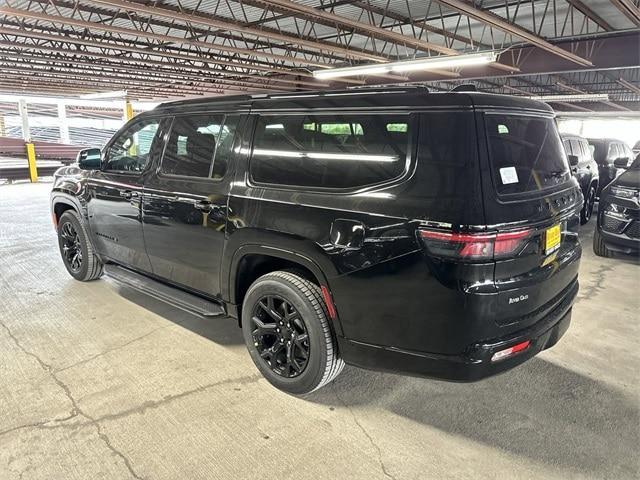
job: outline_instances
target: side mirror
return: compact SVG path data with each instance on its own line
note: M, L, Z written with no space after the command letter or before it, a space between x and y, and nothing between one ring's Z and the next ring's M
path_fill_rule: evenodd
M614 160L613 164L615 168L624 169L626 169L628 166L629 159L625 157L621 157Z
M569 164L571 167L575 167L579 164L579 160L578 156L574 155L569 155L567 156L569 163Z
M101 149L97 148L88 148L78 152L76 159L79 168L85 170L92 170L99 169L101 165Z

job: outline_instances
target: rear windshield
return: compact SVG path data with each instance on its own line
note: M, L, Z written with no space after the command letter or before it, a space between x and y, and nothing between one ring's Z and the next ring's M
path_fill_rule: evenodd
M554 120L550 118L507 114L486 114L486 124L494 181L498 194L514 194L542 190L567 181L570 177L570 171L559 135Z

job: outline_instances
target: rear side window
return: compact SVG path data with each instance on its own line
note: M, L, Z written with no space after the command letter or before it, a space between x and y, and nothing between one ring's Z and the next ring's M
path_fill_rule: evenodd
M256 182L292 186L341 189L362 187L387 181L398 177L405 172L410 131L409 115L363 115L337 116L307 115L262 116L258 118L250 167L251 178Z
M485 120L494 180L498 194L513 194L541 190L552 187L569 179L570 173L565 154L554 120L550 118L520 115L502 114L487 114Z

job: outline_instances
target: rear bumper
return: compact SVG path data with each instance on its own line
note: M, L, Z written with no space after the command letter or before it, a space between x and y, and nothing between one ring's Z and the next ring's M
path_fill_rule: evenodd
M471 344L460 355L445 355L403 350L391 347L373 345L339 338L339 347L343 358L347 364L374 370L387 371L452 381L467 382L476 381L503 372L521 364L543 350L555 345L567 330L571 320L571 309L578 290L577 282L557 306L543 318L531 326L501 338ZM527 340L531 341L527 349L503 360L492 362L491 358L496 352Z

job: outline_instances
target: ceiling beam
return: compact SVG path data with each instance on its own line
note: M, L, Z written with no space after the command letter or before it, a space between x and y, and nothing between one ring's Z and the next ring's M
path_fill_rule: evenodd
M409 24L435 34L470 45L474 45L485 48L492 48L491 45L476 42L472 39L456 33L447 31L447 30L433 26L422 20L411 18L379 6L372 5L366 1L358 0L352 0L349 3L363 10L396 20L405 24Z
M235 81L239 82L252 83L252 80L257 80L277 82L300 87L305 86L311 87L316 89L329 86L330 85L317 82L298 79L284 78L272 76L264 76L248 74L244 72L237 72L229 70L220 70L205 66L190 65L182 63L171 63L148 59L141 59L91 51L63 49L58 47L30 44L0 41L1 46L17 48L23 50L50 51L48 52L84 56L98 59L122 61L139 65L144 64L150 66L163 68L166 67L183 69L188 71L204 73L211 75L218 75L224 78L229 76L240 77ZM190 61L202 62L207 63L205 60L195 58ZM148 53L143 51L142 54L148 55Z
M83 62L72 62L56 59L36 58L43 63L34 62L34 57L26 55L5 55L5 52L0 52L0 65L18 65L26 71L31 70L47 73L48 72L60 74L71 72L83 79L91 78L93 82L107 84L114 80L121 80L133 84L159 84L179 87L184 85L188 87L194 84L214 85L232 90L236 88L281 91L285 88L275 88L268 85L245 85L241 83L229 83L213 79L202 78L197 80L185 79L173 79L167 76L157 75L146 75L139 72L127 73L122 71L105 69L104 66Z
M290 13L297 17L304 17L335 28L338 26L348 29L366 36L391 42L398 45L410 46L423 51L432 51L447 55L458 55L457 51L448 47L417 38L407 36L403 34L370 24L305 5L288 0L242 0L245 3L265 9L269 8L284 13Z
M140 86L144 87L149 86L160 88L190 90L194 93L201 94L202 90L214 86L218 88L237 89L243 91L247 90L274 91L282 91L282 89L275 89L267 85L257 86L238 84L229 84L204 80L189 80L181 79L177 80L159 77L120 75L111 72L106 78L95 75L100 73L100 69L78 69L70 70L62 66L56 66L56 71L50 65L7 59L0 59L0 64L2 64L3 74L21 74L28 80L34 75L52 79L51 75L70 81L84 83L111 85L117 84L129 90L133 90L133 87Z
M622 78L618 78L615 82L633 92L640 94L640 87Z
M633 23L637 26L640 26L640 9L630 0L611 0L611 3L621 12Z
M613 31L614 29L611 25L581 0L566 0L567 2L586 17L590 19L598 25L605 31Z
M0 50L0 57L9 58L16 58L31 61L37 60L51 64L81 65L105 69L105 73L109 74L109 68L114 71L129 72L136 76L153 77L158 77L168 81L172 79L188 78L191 81L216 81L222 84L236 85L253 87L253 86L270 88L274 90L280 90L293 87L288 87L277 85L271 85L266 83L250 82L239 79L218 78L214 76L196 75L185 75L180 70L160 69L156 69L149 71L142 70L137 66L135 61L127 64L115 63L97 63L93 61L61 56L53 57L49 55L44 55L36 53L22 54L6 50Z
M334 43L322 42L305 38L291 34L285 34L269 30L255 28L210 16L191 14L160 7L119 0L93 0L94 4L105 5L131 12L143 13L147 15L158 16L175 20L203 25L218 29L235 31L240 33L282 42L286 44L303 45L314 50L331 52L348 58L382 62L386 61L386 57L354 49L347 48Z
M145 30L133 29L78 19L47 14L42 12L37 12L3 6L0 10L0 14L36 20L69 25L93 31L101 31L151 39L166 43L171 43L221 51L222 52L259 57L276 61L318 67L326 67L325 63L311 61L301 58L269 53L258 49L239 48L215 43L160 34Z
M574 63L584 66L590 66L594 65L590 61L561 48L528 31L521 27L510 23L505 19L491 12L477 8L470 4L461 0L436 0L437 2L478 21L482 23L507 33L533 45L563 58Z

